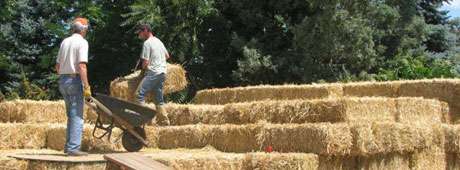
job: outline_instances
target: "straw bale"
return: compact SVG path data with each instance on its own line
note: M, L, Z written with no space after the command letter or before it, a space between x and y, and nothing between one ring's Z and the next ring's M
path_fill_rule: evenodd
M446 110L448 110L448 105L444 104L439 100L419 98L398 98L396 101L398 113L396 118L398 122L405 123L423 122L430 123L448 123L448 118L443 115L447 115Z
M12 149L35 148L41 148L45 146L46 142L46 133L47 125L26 124L10 123L0 123L0 149Z
M395 113L397 112L396 107L396 103L394 99L388 98L351 98L349 99L343 99L339 102L343 104L344 111L343 109L342 113L344 117L345 115L345 120L349 122L370 121L395 121ZM406 106L409 107L411 106Z
M346 124L339 124L320 123L316 124L306 124L294 125L290 124L276 125L264 125L262 132L257 136L260 145L260 149L264 148L267 146L272 146L275 151L282 152L298 152L313 153L331 155L338 155L349 154L352 146L352 141L353 137L349 128Z
M211 128L213 128L208 126L194 125L190 125L186 126L162 127L155 129L151 130L158 130L158 147L162 149L182 148L201 148L205 146L210 143L209 138L210 140Z
M13 101L0 102L0 122L6 122L29 123L64 123L67 121L66 110L65 105L63 100L57 101L44 101L22 100L13 100ZM89 122L96 119L96 113L87 107L85 107L84 113L85 121Z
M443 170L447 169L448 166L447 157L446 153L442 151L430 150L420 150L422 151L417 151L412 154L411 155L411 169L416 170L422 170L426 169L435 170Z
M11 158L4 157L0 158L0 169L5 170L22 170L27 169L28 163L27 161L19 160L12 158Z
M379 170L394 169L403 170L407 170L411 169L410 166L410 157L407 155L403 155L395 153L390 154L380 154L368 156L327 156L323 155L319 156L319 170L328 170L332 169L337 170L351 170L360 169Z
M3 122L65 122L66 120L65 110L65 106L63 101L44 101L22 100L16 100L14 101L8 101L0 103L0 112L3 116L0 116L0 120Z
M225 115L223 112L223 106L219 105L195 105L191 104L185 105L180 104L168 103L165 107L169 117L171 125L179 125L196 124L200 123L209 124L223 124L228 122L223 118ZM148 105L153 108L154 108L154 105Z
M98 152L102 152L119 151L123 150L120 142L116 143L112 143L110 140L109 142L105 136L103 139L97 139L92 136L93 125L85 125L82 137L82 142L81 149L85 151ZM47 148L57 150L63 150L65 145L66 137L66 126L62 124L54 124L56 125L51 125L47 133L47 142L46 144ZM115 128L112 134L112 141L115 141L117 137L122 133L118 128ZM101 135L103 131L97 131L96 135Z
M215 150L206 148L207 149L185 149L163 150L159 150L157 149L153 150L149 149L144 151L144 155L156 161L160 162L177 170L188 169L226 169L243 169L242 161L244 154L227 153L223 153Z
M247 153L243 162L244 167L243 169L251 170L256 169L277 170L277 169L281 170L288 169L318 169L319 163L318 156L313 154L309 154L291 153L287 154L273 153L269 154L263 153L249 153L248 155Z
M140 76L140 70L133 73L124 77L117 78L111 82L110 87L110 92L111 96L117 97L123 99L131 101L136 101L136 91L141 80L142 80L142 76ZM166 79L164 84L163 93L167 94L175 92L182 90L187 86L186 71L180 65L174 64L168 64L167 69ZM153 92L146 96L147 101L152 101Z
M384 122L379 122L377 123L361 123L350 125L350 128L353 135L353 142L352 155L369 155L383 153L406 153L421 149L427 149L433 146L441 146L444 142L444 138L442 134L439 134L442 132L441 128L434 125L432 126L424 124L407 124Z
M245 102L257 101L262 100L282 100L305 99L313 99L334 97L338 97L342 95L341 87L337 85L279 85L275 86L267 85L260 85L262 86L241 87L233 88L215 89L203 90L198 92L193 101L197 104L223 104Z
M346 96L357 96L361 97L368 96L378 96L393 97L397 97L398 95L399 88L400 84L399 82L357 82L355 83L351 83L343 84L343 95Z
M105 162L91 162L79 163L59 162L39 161L29 161L27 169L40 170L64 170L62 169L69 170L104 170L106 166Z
M212 130L210 138L210 144L220 151L237 152L245 152L259 150L259 146L257 136L261 130L261 126L259 125L250 124L245 126L233 125L225 125L214 128Z
M243 170L264 169L282 170L287 169L317 169L318 165L318 158L315 154L295 153L262 153L258 152L252 153L226 153L213 150L203 149L196 150L182 149L175 150L155 150L153 151L149 150L144 152L146 156L150 157L152 159L160 162L175 169L180 170L185 169L189 170L200 169L213 169L232 170L239 169Z
M288 100L270 101L266 101L247 103L243 103L229 104L225 105L223 114L230 118L230 116L236 121L227 121L227 123L235 123L239 124L252 123L256 123L260 121L267 121L273 123L296 123L319 122L339 122L344 120L343 107L339 100L328 99L324 100L313 100L309 101L299 100Z
M454 92L454 88L453 83L457 81L455 80L443 79L430 79L426 80L420 80L404 81L400 81L402 82L400 86L399 92L399 96L416 97L433 98L449 102L453 97Z

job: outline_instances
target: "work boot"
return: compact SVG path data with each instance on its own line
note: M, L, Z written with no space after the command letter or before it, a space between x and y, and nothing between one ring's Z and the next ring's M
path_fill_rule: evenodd
M163 106L157 106L156 123L161 126L166 126L170 125L170 122L168 116L167 118L167 114Z
M86 156L89 154L87 153L82 151L76 150L78 151L67 151L67 156Z

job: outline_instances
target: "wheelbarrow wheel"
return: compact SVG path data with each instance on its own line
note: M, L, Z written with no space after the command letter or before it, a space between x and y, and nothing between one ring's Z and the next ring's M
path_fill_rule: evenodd
M136 152L142 149L143 147L143 143L133 135L127 131L124 131L122 135L122 144L125 149L129 152ZM135 127L134 129L141 137L145 139L146 137L145 131L143 128L139 127Z

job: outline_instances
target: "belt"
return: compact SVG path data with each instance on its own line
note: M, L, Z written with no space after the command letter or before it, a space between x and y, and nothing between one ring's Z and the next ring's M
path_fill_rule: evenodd
M79 74L60 74L60 76L63 76L74 77L74 78L79 76Z

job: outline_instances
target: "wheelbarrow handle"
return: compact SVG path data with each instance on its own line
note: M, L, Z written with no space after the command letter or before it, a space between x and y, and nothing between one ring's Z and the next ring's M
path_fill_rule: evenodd
M98 111L98 109L102 111L108 115L108 116L112 116L113 114L110 110L99 101L95 98L94 97L90 97L86 100L86 104L91 108L96 111Z

